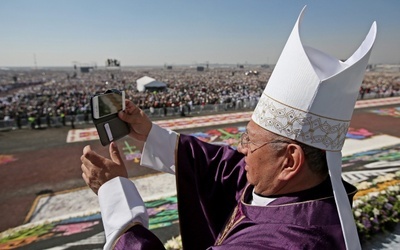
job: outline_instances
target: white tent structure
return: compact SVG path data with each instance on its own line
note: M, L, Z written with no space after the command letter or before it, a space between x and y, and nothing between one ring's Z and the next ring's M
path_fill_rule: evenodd
M153 78L147 76L143 76L145 77L142 77L137 80L136 79L137 86L137 90L140 92L142 92L146 90L147 89L163 89L167 88L167 84L156 80Z

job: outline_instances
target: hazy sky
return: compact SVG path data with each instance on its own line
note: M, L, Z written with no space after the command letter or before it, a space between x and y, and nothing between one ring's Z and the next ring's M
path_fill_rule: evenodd
M290 0L199 0L195 1L173 0L106 0L0 0L0 67L15 66L34 66L36 61L38 67L51 66L71 66L75 64L95 64L103 67L107 58L120 59L122 66L152 65L165 65L217 63L249 64L276 63L283 47L303 6L307 5L302 25L302 38L304 43L324 51L339 59L347 59L364 39L373 21L377 20L378 34L376 43L370 59L370 63L400 63L400 0L316 0L312 1Z

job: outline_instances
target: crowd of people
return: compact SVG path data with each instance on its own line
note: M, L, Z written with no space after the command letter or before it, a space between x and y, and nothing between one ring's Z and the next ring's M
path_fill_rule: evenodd
M376 98L391 97L400 95L400 71L394 72L369 71L367 72L364 80L360 88L359 99L372 98Z
M142 109L149 110L151 115L156 109L162 109L166 116L167 108L174 108L179 114L184 115L183 110L189 113L196 107L200 110L206 105L222 104L227 108L233 108L240 109L244 103L248 103L254 108L271 74L271 69L267 67L257 67L257 71L250 71L245 68L228 67L212 68L200 72L193 68L184 67L171 69L161 68L130 68L113 70L101 69L95 69L88 73L82 73L74 69L28 69L24 70L6 69L0 70L0 121L14 121L17 127L21 128L21 119L27 120L32 128L41 126L44 121L47 126L53 126L56 120L65 126L66 122L73 124L75 115L83 115L86 122L90 121L90 99L94 94L103 92L111 88L125 90L128 97ZM368 71L360 90L359 99L385 97L400 95L400 72L384 72ZM144 76L149 76L168 85L166 90L138 92L136 86L136 80Z
M37 121L45 119L51 127L51 117L72 117L77 114L84 114L89 120L90 104L90 99L94 94L103 92L108 89L124 89L129 97L143 109L154 109L166 107L178 107L185 105L189 110L194 106L221 103L225 103L234 106L243 98L251 98L255 104L271 72L266 70L256 76L246 76L243 72L230 69L215 69L204 72L198 72L194 69L186 69L168 70L162 69L124 70L95 70L89 73L79 73L73 71L55 70L36 70L24 71L4 70L0 71L1 84L0 111L0 120L7 120L24 118L30 120L36 120L37 127ZM138 92L136 88L136 80L145 75L148 75L160 81L167 83L168 87L165 91L152 91Z

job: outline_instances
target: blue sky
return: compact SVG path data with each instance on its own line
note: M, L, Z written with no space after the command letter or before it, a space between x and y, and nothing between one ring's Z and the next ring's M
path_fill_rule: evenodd
M0 67L19 66L34 66L35 57L38 67L53 66L71 66L76 63L104 65L107 58L120 59L122 66L198 64L210 63L257 64L266 63L275 64L303 6L307 5L302 25L302 38L304 43L324 51L340 59L347 59L364 39L373 21L378 21L378 37L370 59L370 63L400 63L400 0L356 0L348 1L316 0L312 1L290 0L205 0L201 1L165 0L116 0L110 1L94 0L3 0L0 3Z

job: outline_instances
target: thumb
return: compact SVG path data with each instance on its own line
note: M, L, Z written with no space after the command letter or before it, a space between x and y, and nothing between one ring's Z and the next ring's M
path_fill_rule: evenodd
M121 163L123 162L119 152L118 146L113 142L112 142L109 147L109 151L110 155L112 161L119 165L123 164Z

